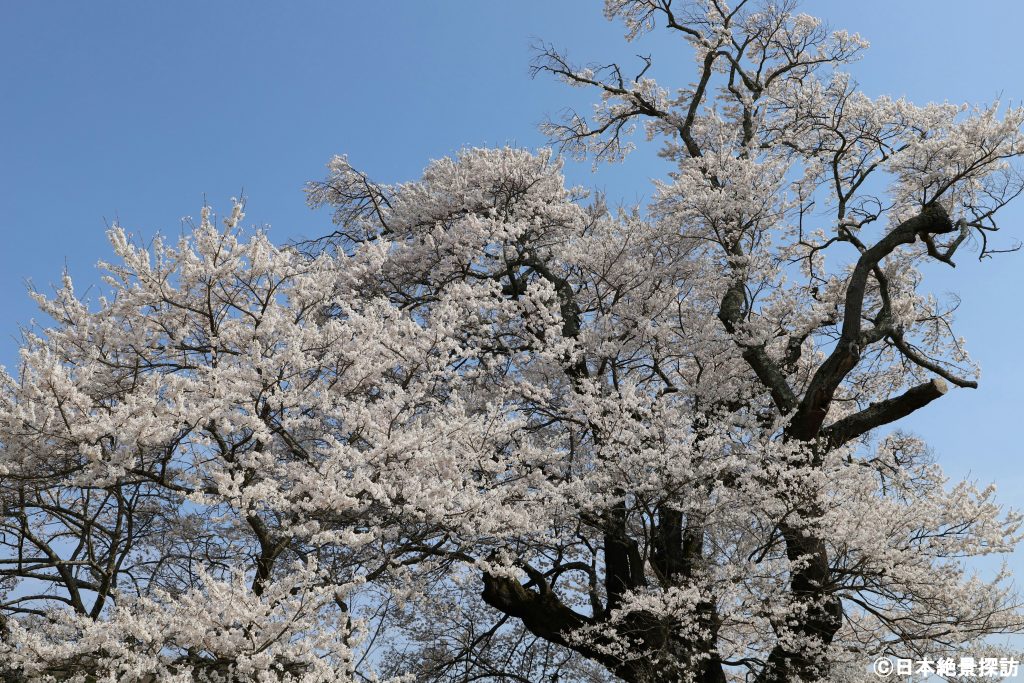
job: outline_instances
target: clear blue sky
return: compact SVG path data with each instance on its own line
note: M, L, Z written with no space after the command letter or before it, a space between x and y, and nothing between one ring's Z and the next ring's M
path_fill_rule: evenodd
M586 107L592 95L527 75L531 38L550 40L582 61L628 59L637 52L656 54L656 76L671 85L689 80L692 61L676 43L658 35L633 46L623 45L619 26L603 20L599 3L570 0L335 2L206 1L148 2L0 2L0 289L0 364L15 365L17 327L35 314L24 290L27 279L46 290L67 264L80 288L96 280L93 264L108 255L104 223L116 220L141 236L179 232L181 216L197 215L204 198L222 211L244 188L248 222L268 224L274 240L316 235L329 230L326 216L307 210L301 188L306 180L320 177L331 154L347 153L356 165L383 181L413 179L428 161L468 145L542 145L536 122L569 104ZM852 72L869 94L906 95L916 101L1022 101L1024 93L1020 26L1024 25L1024 3L1008 0L967 3L957 0L812 0L804 10L867 37L873 46ZM938 458L951 474L998 482L1005 501L1024 508L1021 436L1024 375L1018 349L1024 328L1024 252L979 264L968 259L954 271L935 267L934 290L961 293L960 329L984 371L979 391L957 390L905 423L932 442ZM588 164L569 167L571 181L607 190L611 199L634 204L650 194L650 180L665 171L648 147L621 164L592 173ZM1002 215L1006 236L1024 240L1024 201ZM1020 552L1013 564L1024 577Z

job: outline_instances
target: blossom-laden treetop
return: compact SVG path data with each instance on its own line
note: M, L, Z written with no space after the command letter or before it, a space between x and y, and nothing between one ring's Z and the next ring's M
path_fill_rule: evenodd
M241 202L220 224L207 207L189 235L143 246L117 226L109 232L117 262L105 265L105 296L90 302L76 295L69 276L53 297L35 296L52 325L25 331L19 367L0 376L0 673L14 681L395 681L868 682L874 657L939 658L986 652L992 634L1020 632L1024 621L1006 575L983 581L964 561L1014 548L1021 518L996 506L993 489L946 481L920 440L891 427L952 389L976 387L976 371L953 327L952 306L924 291L920 264L998 252L996 213L1021 192L1022 110L868 98L842 69L868 45L857 35L831 30L786 2L607 0L605 14L624 23L629 41L655 29L673 33L692 47L696 69L672 90L648 77L650 58L633 79L619 65L582 67L543 45L533 68L601 96L592 116L573 114L544 126L562 152L599 161L623 159L640 124L674 167L644 211L609 210L601 197L564 185L559 157L550 151L473 148L431 163L416 182L381 185L336 156L325 179L307 186L311 205L331 207L336 228L322 239L282 247L244 229Z

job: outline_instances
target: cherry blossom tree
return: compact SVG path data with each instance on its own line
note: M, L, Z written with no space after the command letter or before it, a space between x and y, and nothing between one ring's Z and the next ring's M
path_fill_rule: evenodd
M26 331L18 370L0 376L0 671L9 680L128 681L700 681L872 681L868 664L878 656L929 658L981 653L992 635L1022 631L1024 621L1006 571L985 579L971 572L969 558L1013 550L1022 518L997 506L993 488L946 480L920 439L889 427L950 391L975 387L977 373L953 327L952 306L927 293L920 265L997 252L995 214L1024 188L1015 160L1024 150L1024 110L933 105L864 96L842 68L867 47L865 41L798 12L792 4L607 0L606 15L625 24L629 41L659 27L688 42L697 63L692 84L670 91L647 77L650 59L632 79L618 66L578 67L553 47L541 47L534 69L601 95L592 116L573 114L544 128L566 154L621 161L641 123L675 167L645 210L613 210L598 196L566 185L554 152L474 148L431 163L416 182L381 185L336 156L325 179L308 185L310 204L331 208L336 229L321 239L283 247L244 229L241 203L219 224L207 207L189 235L144 246L115 226L103 298L87 302L66 278L54 296L35 296L51 326Z

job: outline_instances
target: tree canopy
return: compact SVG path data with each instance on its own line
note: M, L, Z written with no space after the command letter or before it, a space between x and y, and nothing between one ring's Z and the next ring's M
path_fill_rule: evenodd
M844 69L868 44L802 13L791 2L606 0L606 15L625 24L627 41L653 29L672 32L692 47L695 69L671 89L648 78L649 57L631 78L620 65L578 66L552 46L540 45L534 71L598 93L596 108L545 124L556 150L470 149L430 163L415 182L379 184L339 156L307 190L310 204L332 210L334 231L308 242L280 246L245 228L241 201L220 222L207 206L189 235L144 245L114 226L104 296L91 302L76 294L69 276L53 296L35 295L51 326L26 331L18 370L0 375L0 672L12 681L415 681L849 682L877 680L868 667L877 656L941 657L988 652L990 636L1024 629L1019 600L1005 572L986 580L972 573L968 559L1014 548L1022 519L994 502L994 489L946 480L922 440L890 426L952 390L975 388L977 372L953 326L953 304L926 293L921 264L996 253L996 212L1021 193L1024 109L928 104L865 96ZM561 155L622 161L638 125L674 165L648 207L614 210L600 195L564 184Z

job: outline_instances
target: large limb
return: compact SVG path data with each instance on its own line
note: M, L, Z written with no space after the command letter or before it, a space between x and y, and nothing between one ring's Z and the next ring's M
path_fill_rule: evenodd
M830 592L830 571L826 545L823 539L791 524L783 523L778 526L785 541L787 556L794 568L790 582L791 598L795 604L794 617L799 616L786 625L787 629L802 640L815 641L828 645L841 625L843 612L841 600ZM757 679L758 683L792 683L796 681L819 681L827 670L814 653L800 646L793 647L789 638L780 640L770 652L766 665ZM820 516L819 510L799 510L802 518Z
M836 347L815 373L786 433L788 439L810 442L822 437L822 424L839 385L860 360L860 351L865 338L861 328L868 278L884 258L902 245L911 243L923 236L949 232L955 229L945 209L938 205L926 205L919 214L903 222L872 247L863 250L847 285L842 332ZM810 529L784 521L779 527L785 541L787 556L793 564L790 585L794 606L803 617L788 628L803 640L829 644L842 623L842 602L832 593L827 548L824 540ZM816 453L822 453L821 447L851 439L875 427L907 415L945 393L945 382L934 381L911 389L902 395L874 405L833 425L826 437L826 444L818 444ZM781 640L773 649L759 679L759 683L784 683L791 680L818 680L823 672L813 655L800 646L794 647ZM808 522L821 515L816 505L812 502L796 505L794 517Z
M912 387L902 394L886 400L871 404L864 410L839 420L821 431L821 436L826 449L832 449L842 445L880 426L888 424L907 416L947 393L949 385L942 378L935 378L928 382Z
M666 585L685 585L693 580L695 570L703 559L705 536L705 520L699 515L694 514L685 519L681 511L660 505L652 539L652 551L651 564L661 581ZM711 655L707 657L700 657L688 663L697 673L696 680L700 683L725 683L726 679L722 663L716 652L719 618L716 605L710 600L699 600L695 606L695 616L700 628L700 635L691 641L684 644L684 649Z
M780 367L770 358L763 345L746 345L738 343L741 347L743 357L760 381L769 391L776 406L781 414L787 414L797 406L797 400ZM736 332L744 317L744 282L738 276L728 288L721 302L718 315L726 330L732 335Z
M903 244L910 244L920 237L951 232L955 229L945 209L936 203L924 207L917 215L904 221L877 243L862 253L855 266L847 287L841 335L833 351L815 373L786 433L789 438L801 441L811 441L818 436L836 391L840 384L860 360L862 340L862 318L868 278L881 261Z
M567 647L572 647L566 638L569 633L591 623L592 619L576 612L562 603L538 572L531 571L538 576L529 583L523 585L519 580L485 572L483 576L484 586L482 597L487 604L505 614L518 618L530 632L548 641ZM536 584L536 590L530 584ZM613 662L601 662L606 665Z

